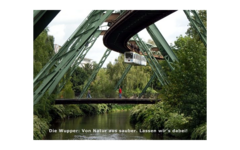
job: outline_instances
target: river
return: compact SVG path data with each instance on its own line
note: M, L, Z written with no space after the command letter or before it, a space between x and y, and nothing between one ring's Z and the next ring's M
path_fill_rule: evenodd
M80 117L76 118L67 119L63 121L55 122L51 127L48 132L47 136L43 139L48 140L152 140L163 139L162 136L157 133L140 133L140 131L133 128L130 123L130 111L121 111L119 112L114 112L106 114L97 115Z

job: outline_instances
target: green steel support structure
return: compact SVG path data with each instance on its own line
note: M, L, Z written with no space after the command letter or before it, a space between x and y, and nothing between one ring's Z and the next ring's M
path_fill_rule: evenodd
M40 72L34 79L34 104L36 104L40 99L47 90L49 95L50 94L51 94L61 79L68 70L70 67L74 66L74 64L90 38L91 38L98 29L101 24L105 21L108 16L110 16L113 11L114 10L103 11L105 10L95 10L97 11L92 11L89 15L82 23L74 32L71 36L65 43L58 53L55 55L53 57L43 68Z
M66 77L63 77L62 80L64 80L64 81L60 83L59 81L59 86L57 92L58 93L60 92L68 80L72 75L76 68L80 65L82 61L85 57L86 55L94 44L101 33L103 31L97 30L93 35L86 43L84 46L83 50L81 52L78 56L73 64L69 69L69 73L66 74Z
M155 78L156 76L157 75L153 74L150 79L149 81L142 91L139 95L139 98L141 98L143 94L144 94L151 83Z
M168 82L167 77L164 72L157 60L153 56L151 52L148 48L146 44L139 38L137 34L134 36L133 37L139 47L140 51L144 54L147 54L145 55L144 55L147 61L151 67L153 71L162 85L167 85L169 81Z
M82 97L88 88L91 83L94 79L100 69L109 55L110 55L111 51L112 50L107 49L105 52L98 65L89 78L80 95L79 98L83 98Z
M153 24L146 28L148 32L152 38L154 42L158 48L160 52L163 56L167 62L171 70L174 70L174 67L172 65L173 62L178 61L177 57L172 50L161 33L158 29L155 24ZM152 81L155 79L156 75L154 73L151 78L140 94L139 97L140 98L146 91L146 90Z
M184 10L184 12L186 15L191 24L197 31L199 35L205 46L206 48L207 44L207 31L203 23L195 10Z
M132 66L130 63L126 68L122 76L116 85L114 89L117 90L119 86L123 80L126 76L127 74L130 70Z
M60 11L61 10L34 10L34 17L33 15L34 21L34 41L38 36L47 26L52 20Z
M173 62L178 61L177 57L172 50L163 36L158 29L155 24L154 24L150 25L150 26L146 28L148 32L152 38L159 50L167 62L169 66L172 70L174 69L171 64Z

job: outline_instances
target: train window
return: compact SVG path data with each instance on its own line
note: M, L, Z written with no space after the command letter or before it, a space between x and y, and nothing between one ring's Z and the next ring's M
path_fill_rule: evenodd
M131 53L124 53L126 54L126 58L131 58L132 59L133 58L133 54Z

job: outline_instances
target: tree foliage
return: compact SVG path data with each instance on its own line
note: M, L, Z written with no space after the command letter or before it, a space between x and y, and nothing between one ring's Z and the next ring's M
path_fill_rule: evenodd
M202 42L200 37L196 29L191 27L191 23L189 23L190 28L187 30L186 35L192 38L193 38L198 41ZM207 27L207 11L205 10L200 10L196 12L198 13L198 15L200 18L206 29ZM199 32L203 32L202 30Z
M143 89L150 79L149 67L147 66L132 66L130 70L120 85L123 91L123 96L125 97L129 97L131 96L140 94L141 90ZM109 81L110 81L114 84L112 85L116 85L117 83L121 78L124 72L128 65L124 63L124 56L122 55L120 55L116 61L115 59L115 64L110 63L107 65L107 69L106 72L109 76ZM137 78L136 76L137 74Z
M84 81L86 81L89 75L88 75L86 70L80 67L77 67L72 76L71 81L73 85L73 89L75 93L76 96L80 94L81 92L81 85L85 84L84 83Z
M187 32L187 36L179 36L172 47L175 51L179 61L173 64L174 70L170 72L166 63L160 63L163 67L167 74L170 84L162 87L161 96L164 105L162 110L168 110L166 111L161 111L162 115L153 114L159 111L158 109L152 109L153 106L148 108L144 107L134 108L139 111L133 110L132 117L138 120L135 120L135 126L142 126L154 128L187 128L189 133L187 138L198 139L206 139L206 48L200 38L198 34L194 28L190 27ZM206 11L199 11L199 14L205 25L206 25Z
M50 35L48 35L48 29L46 29L35 39L34 44L34 77L37 75L44 66L50 59L55 53L54 50L54 44L53 46L54 41L54 37Z

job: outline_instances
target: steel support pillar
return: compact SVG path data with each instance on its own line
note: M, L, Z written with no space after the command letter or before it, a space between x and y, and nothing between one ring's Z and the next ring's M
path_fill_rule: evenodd
M69 73L65 76L67 77L63 77L62 80L65 80L62 83L58 82L60 83L58 89L57 94L60 93L60 92L66 83L72 75L73 73L76 69L81 63L83 59L84 59L86 55L94 44L101 33L103 31L97 30L93 35L86 43L84 46L83 50L81 52L78 56L73 64L69 69Z
M60 11L61 10L34 10L34 17L33 15L34 21L34 41L38 36L47 26L52 20Z
M149 81L142 91L139 95L139 98L141 98L143 94L144 94L151 83L155 78L156 76L157 75L153 74L150 79Z
M81 92L80 96L79 97L79 98L83 98L82 97L88 88L91 83L94 79L100 69L109 55L110 55L111 50L107 49L105 52L98 65L93 72L89 78L86 84Z
M195 10L184 10L184 12L186 15L192 26L195 28L199 35L205 46L206 48L207 44L207 31L203 23ZM192 17L191 15L192 13Z
M132 66L130 63L126 68L122 76L116 85L114 89L117 90L119 86L123 80L126 76L127 74L130 70Z
M159 50L167 62L169 66L171 69L172 70L174 69L171 64L173 62L178 61L177 57L174 53L165 39L155 24L154 24L150 25L150 26L146 28L148 32L152 38Z
M47 90L49 94L51 94L55 88L58 83L71 66L72 66L87 43L86 43L97 30L99 27L113 11L114 10L103 11L105 10L95 10L97 11L92 11L89 15L83 22L74 32L71 36L65 43L58 53L55 55L53 57L43 68L40 72L34 79L34 104L36 104Z
M146 44L139 38L137 34L133 37L133 38L137 44L140 50L145 57L151 67L153 71L157 77L159 81L162 85L167 85L169 81L168 81L166 76L162 68L161 67L161 66L152 54L150 50L148 48Z

